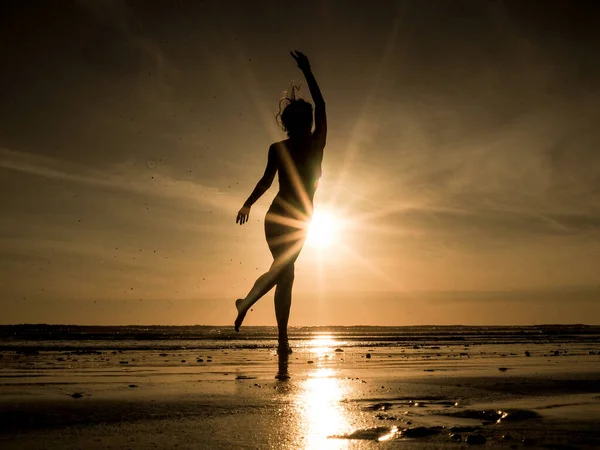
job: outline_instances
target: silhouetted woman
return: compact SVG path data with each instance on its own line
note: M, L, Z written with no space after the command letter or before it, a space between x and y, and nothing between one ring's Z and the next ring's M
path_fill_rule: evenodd
M279 190L265 217L265 236L274 260L269 271L259 277L246 297L235 302L238 313L234 328L238 331L250 307L275 286L275 309L279 334L279 351L290 352L287 331L294 277L294 264L303 246L313 209L313 199L321 173L321 166L326 139L327 126L324 100L310 67L308 58L300 52L290 52L305 76L315 107L315 128L313 133L313 109L311 104L301 99L296 99L295 88L280 103L280 116L282 127L288 135L288 139L272 144L269 149L267 165L264 174L238 213L236 223L243 224L247 222L251 207L271 186L276 173L278 173ZM287 104L281 113L283 103Z

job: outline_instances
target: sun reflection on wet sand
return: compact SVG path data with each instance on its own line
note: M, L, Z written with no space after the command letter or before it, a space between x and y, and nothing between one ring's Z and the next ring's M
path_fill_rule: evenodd
M297 405L302 421L301 430L304 434L304 448L313 449L330 449L347 448L348 443L328 437L346 433L350 431L349 415L342 401L347 394L348 387L343 385L340 379L336 377L336 370L329 368L316 367L301 384ZM330 334L322 334L313 338L310 343L310 351L319 355L331 351L336 342Z
M334 346L336 345L336 341L331 334L327 333L318 334L312 338L313 339L309 342L309 346L308 350L318 355L321 355L328 352L332 351Z
M303 420L304 441L307 448L329 449L345 448L348 444L335 439L329 439L328 436L338 435L349 431L349 425L344 407L340 402L343 398L344 391L338 379L333 376L335 372L331 369L317 369L302 384L298 404Z

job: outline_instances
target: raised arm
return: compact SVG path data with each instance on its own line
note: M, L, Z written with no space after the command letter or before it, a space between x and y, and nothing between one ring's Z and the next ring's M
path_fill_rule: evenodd
M298 51L290 52L290 53L295 60L305 76L311 95L315 104L315 129L314 136L321 142L323 147L325 146L327 131L327 126L325 102L316 80L312 72L308 58L302 53Z
M277 165L276 150L274 144L269 148L267 165L264 173L262 177L258 182L256 186L238 213L236 219L236 223L242 225L248 221L251 206L269 189L273 181L278 168Z

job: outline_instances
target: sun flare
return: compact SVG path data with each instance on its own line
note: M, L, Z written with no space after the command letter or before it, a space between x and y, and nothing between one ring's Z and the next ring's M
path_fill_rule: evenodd
M316 210L309 226L306 244L316 248L327 248L333 245L337 240L341 228L341 224L339 220L333 212Z

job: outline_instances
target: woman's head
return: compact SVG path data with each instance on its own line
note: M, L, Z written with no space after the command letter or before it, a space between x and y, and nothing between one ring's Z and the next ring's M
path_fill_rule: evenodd
M296 99L296 93L300 88L296 86L292 86L292 90L287 92L285 97L280 100L279 107L279 111L277 117L283 130L287 133L289 137L300 137L311 133L313 122L313 108L311 104L302 99Z

